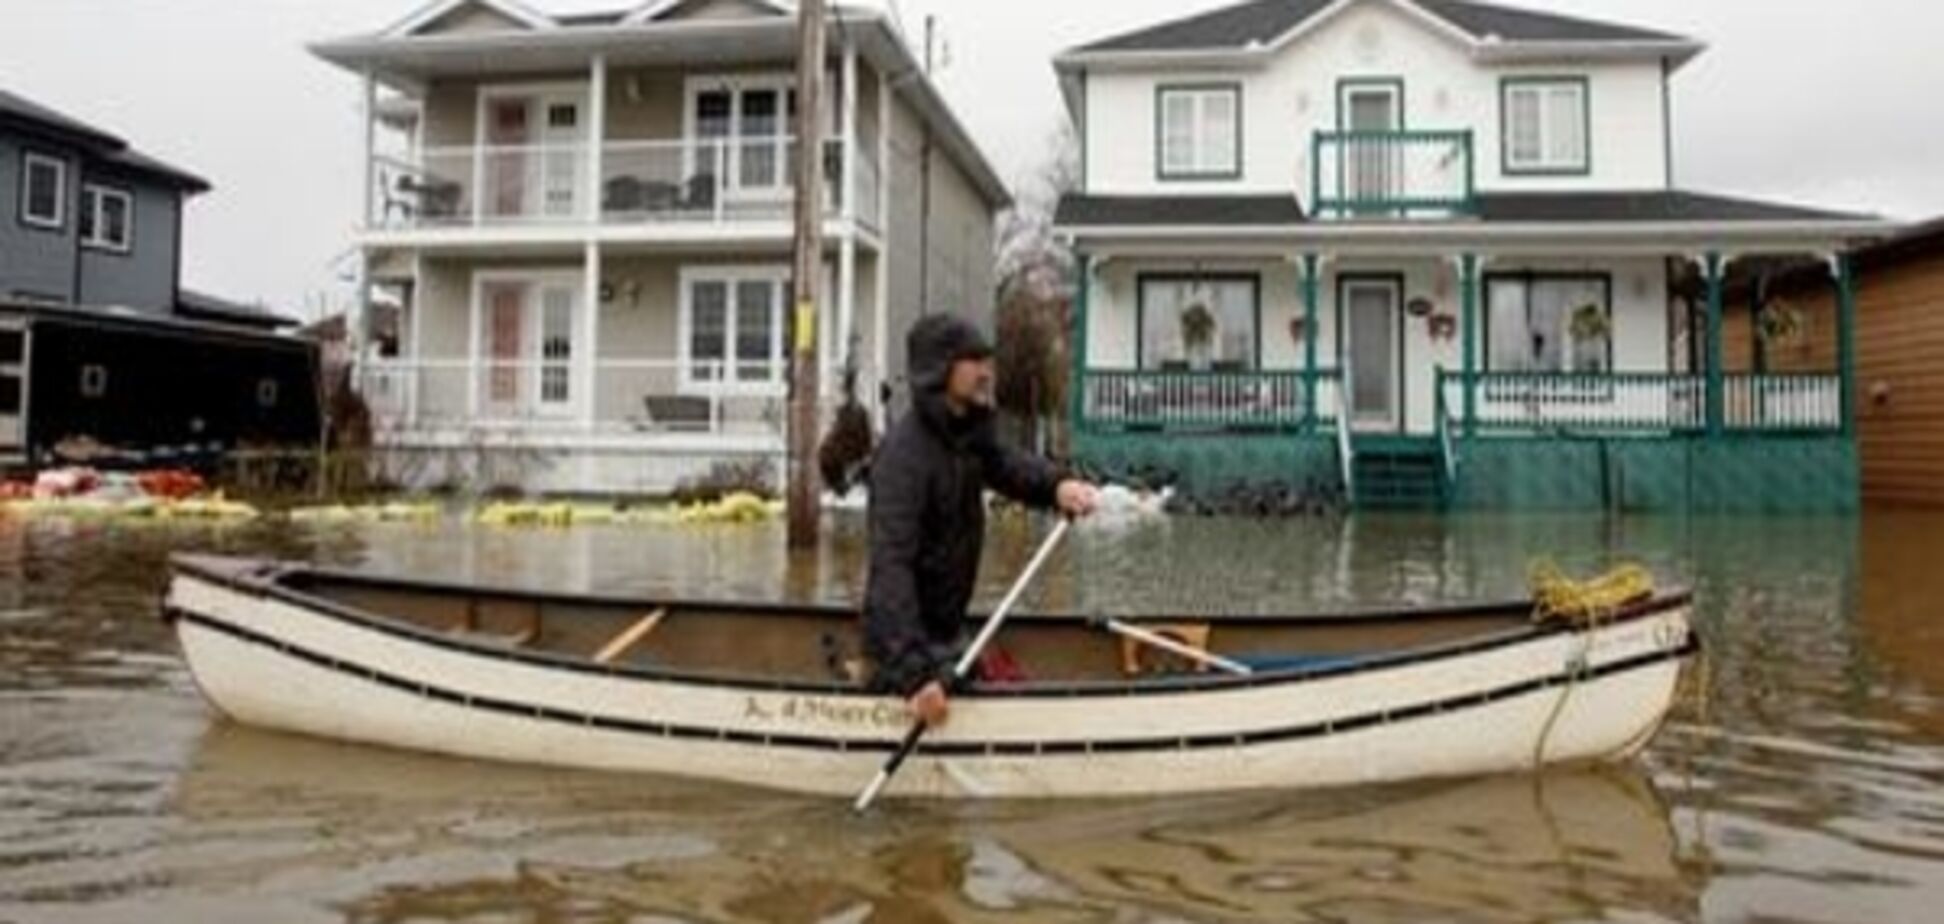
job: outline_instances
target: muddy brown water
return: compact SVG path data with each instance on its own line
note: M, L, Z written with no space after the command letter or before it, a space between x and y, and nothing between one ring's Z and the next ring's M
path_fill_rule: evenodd
M199 550L311 560L392 572L574 590L842 601L855 597L864 548L855 521L839 520L818 555L789 557L772 526L514 532L447 526L209 526L0 520L0 921L389 922L904 921L1708 921L1937 922L1944 911L1944 514L1876 513L1857 521L1460 517L1281 522L1178 520L1085 529L1055 559L1033 605L1090 612L1271 612L1507 596L1520 591L1529 562L1544 556L1581 571L1628 559L1697 590L1698 623L1711 651L1703 686L1639 762L1610 770L1349 791L1047 805L892 806L862 823L830 803L685 781L478 764L276 735L224 722L202 703L155 613L169 551ZM984 594L994 599L1036 544L1026 523L995 524Z

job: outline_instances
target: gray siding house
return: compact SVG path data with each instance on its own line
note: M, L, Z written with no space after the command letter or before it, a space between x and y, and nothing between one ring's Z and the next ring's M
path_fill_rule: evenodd
M115 306L166 315L175 311L179 280L182 210L187 198L211 189L204 179L136 152L123 139L0 89L0 295L27 301Z
M318 429L313 349L276 331L295 323L264 310L181 289L182 214L187 200L212 188L198 176L140 153L114 134L0 89L0 463L36 463L58 454L54 448L73 437L130 449L133 458L147 458L155 446L191 447L206 457L242 442L313 439Z

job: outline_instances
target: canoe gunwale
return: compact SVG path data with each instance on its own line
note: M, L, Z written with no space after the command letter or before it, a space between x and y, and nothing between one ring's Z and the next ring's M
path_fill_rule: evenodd
M836 607L769 603L649 602L634 599L461 585L416 579L367 575L345 570L284 563L179 555L171 559L171 571L256 599L271 599L369 631L470 656L585 674L716 689L854 697L869 694L853 684L686 670L659 665L607 664L547 651L506 648L443 634L413 623L353 607L291 586L298 577L425 593L503 597L555 604L624 607L665 606L675 610L793 615L849 616L851 611ZM1456 640L1403 648L1347 663L1259 672L1251 675L1201 674L1135 680L1038 683L968 689L962 696L973 700L1123 698L1221 692L1276 686L1297 686L1371 672L1422 666L1555 637L1597 631L1557 625L1532 625ZM1298 624L1317 627L1410 622L1436 618L1501 617L1531 606L1527 601L1346 614L1333 617L1249 617L1250 624ZM1598 630L1649 619L1690 605L1690 591L1666 591L1625 609L1599 624ZM1085 617L1046 615L1027 618L1041 625L1082 625ZM195 621L237 633L255 634L204 614L189 614ZM1673 656L1686 657L1699 649L1699 639L1691 630L1685 648ZM164 604L163 617L172 621L185 615ZM1127 620L1131 622L1181 620L1178 616Z

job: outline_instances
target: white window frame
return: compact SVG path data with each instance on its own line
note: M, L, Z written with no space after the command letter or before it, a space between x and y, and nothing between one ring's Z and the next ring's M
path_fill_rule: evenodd
M789 357L784 349L787 305L791 297L791 267L779 264L755 265L707 265L683 266L678 275L678 354L680 390L682 394L776 397L786 393ZM738 315L735 293L739 283L762 280L776 285L771 312L771 370L765 381L744 381L735 375ZM724 338L725 355L718 358L699 358L693 355L694 285L706 282L724 284L730 296L725 309ZM714 379L698 375L700 362L721 362L720 374Z
M91 232L80 241L87 248L128 255L133 250L134 238L135 203L133 193L125 189L94 183L83 183L81 207L84 213L89 213L93 226ZM115 241L103 236L103 229L107 227L105 219L106 210L104 201L109 198L122 200L124 216L122 241Z
M31 227L53 230L59 230L65 228L69 163L65 159L36 151L24 151L22 157L19 216L22 223ZM37 215L32 212L32 185L36 166L51 166L56 172L55 209L52 216Z
M795 122L791 114L791 99L796 96L796 75L785 72L762 72L743 74L704 74L691 76L685 81L684 96L683 159L684 175L694 175L702 155L704 139L699 136L699 98L703 93L725 91L731 95L730 134L722 140L727 150L722 167L725 175L718 181L723 189L739 198L788 199L793 193L795 178L789 167L788 149L795 141ZM741 158L744 142L741 132L744 93L751 91L775 90L781 103L779 132L771 138L778 167L777 184L768 186L745 186L742 181ZM835 93L824 95L827 141L843 137L838 124Z
M1161 181L1207 181L1240 179L1244 171L1244 92L1240 84L1232 83L1185 84L1162 84L1156 88L1154 111L1156 175ZM1167 117L1170 98L1188 97L1193 128L1189 165L1176 165L1169 161ZM1227 161L1217 161L1210 150L1212 137L1206 134L1209 101L1217 97L1227 99L1232 106L1227 140L1231 147Z
M1507 175L1579 175L1590 173L1592 158L1592 134L1590 100L1590 79L1574 76L1508 77L1502 92L1502 122L1501 143L1504 149L1503 165ZM1520 161L1513 140L1515 130L1513 97L1518 94L1534 94L1537 99L1539 158ZM1569 91L1577 104L1572 110L1579 136L1578 158L1566 160L1554 160L1553 152L1561 127L1555 124L1553 103L1555 94Z

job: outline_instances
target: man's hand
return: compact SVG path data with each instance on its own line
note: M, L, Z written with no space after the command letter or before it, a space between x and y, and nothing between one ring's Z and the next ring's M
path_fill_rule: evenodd
M932 681L908 699L907 708L913 717L923 722L929 728L938 728L946 722L949 716L949 702L944 685L938 681Z
M1099 500L1099 491L1092 484L1076 479L1069 479L1059 483L1056 490L1056 506L1060 512L1071 518L1078 519L1089 516L1096 511Z

